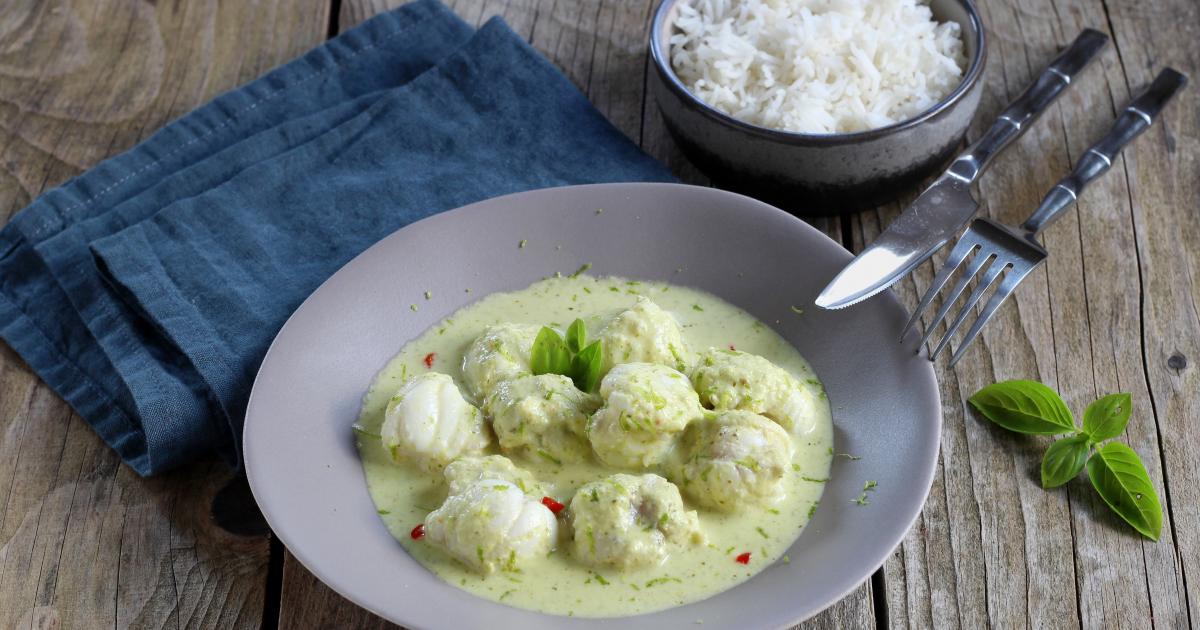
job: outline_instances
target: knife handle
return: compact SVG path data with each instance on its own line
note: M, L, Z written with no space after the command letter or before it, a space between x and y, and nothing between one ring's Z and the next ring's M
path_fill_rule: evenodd
M1021 95L1006 108L988 130L956 159L947 170L947 174L968 184L974 183L996 155L1024 132L1056 99L1069 86L1072 79L1090 63L1109 40L1106 35L1094 29L1085 29L1064 52L1057 57L1052 62Z
M1080 157L1071 173L1056 184L1029 218L1020 226L1032 234L1037 234L1062 214L1063 210L1071 206L1086 186L1108 170L1119 153L1129 144L1151 126L1164 107L1188 82L1187 77L1171 68L1167 68L1160 73L1150 85L1128 105L1121 112L1107 134Z

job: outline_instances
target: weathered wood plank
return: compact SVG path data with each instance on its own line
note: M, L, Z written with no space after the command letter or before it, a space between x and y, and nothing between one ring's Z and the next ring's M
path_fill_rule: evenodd
M199 465L151 480L138 479L6 346L0 345L0 627L260 627L269 547L265 529L231 532L217 525L212 510L214 498L231 477L223 465ZM297 2L181 3L27 1L0 5L0 217L4 220L41 193L107 156L127 148L174 117L292 57L324 39L329 5L323 0Z
M1148 391L1138 384L1136 423L1146 433L1128 434L1135 449L1147 460L1152 475L1164 486L1168 519L1175 546L1142 544L1147 563L1151 610L1158 626L1200 625L1200 463L1195 454L1200 441L1200 373L1190 363L1200 355L1200 314L1196 307L1200 289L1200 246L1200 177L1200 152L1195 84L1172 108L1159 127L1146 134L1141 149L1126 156L1124 174L1131 212L1132 238L1117 244L1127 252L1136 252L1136 269L1120 269L1119 273L1137 276L1139 303L1132 304L1133 316L1117 318L1130 330L1132 338L1112 339L1094 332L1100 346L1126 368L1136 368L1139 359ZM1191 32L1200 19L1200 9L1192 2L1164 2L1151 7L1125 0L1104 2L1104 10L1117 42L1126 86L1114 86L1114 95L1125 89L1132 91L1149 82L1160 67L1172 64L1196 80L1200 71L1200 51ZM1104 214L1105 208L1092 205L1088 213ZM1184 591L1183 611L1175 598ZM1118 386L1128 389L1123 373ZM1173 566L1177 571L1154 570ZM1157 436L1149 431L1152 420Z
M478 25L495 15L502 15L508 24L566 73L612 123L652 155L668 164L682 181L704 185L708 181L688 163L668 136L652 96L646 97L647 45L649 24L655 1L604 2L597 0L578 2L555 2L551 0L453 0L446 3L467 21ZM344 599L316 580L291 554L286 555L280 621L287 628L376 627L382 621ZM854 593L802 627L825 628L874 627L871 589L867 582ZM339 27L344 30L380 11L403 4L398 0L346 0L341 7ZM841 242L840 221L816 218L812 223Z
M1194 493L1198 465L1174 444L1198 444L1193 422L1198 392L1176 386L1190 375L1165 365L1177 346L1196 340L1195 283L1185 272L1165 279L1182 254L1195 261L1195 248L1184 246L1186 235L1196 235L1195 146L1168 146L1167 139L1195 136L1195 111L1185 94L1156 127L1081 198L1080 206L1044 234L1052 255L1046 268L1028 278L955 371L938 361L945 416L940 472L920 523L885 567L892 623L915 627L1041 626L1068 627L1186 627L1190 624L1185 579L1189 561L1194 568L1196 510L1181 509L1177 494ZM1110 124L1116 110L1166 62L1194 75L1195 51L1177 45L1196 7L1162 2L1152 11L1085 1L1057 7L1046 3L982 4L993 44L985 100L975 132L1084 26L1115 30L1115 43L1050 113L996 164L979 187L990 217L1018 224L1071 163ZM984 384L1010 378L1033 378L1059 389L1077 415L1098 396L1117 391L1132 392L1136 411L1124 438L1142 455L1175 516L1158 543L1143 542L1104 507L1083 477L1052 493L1040 489L1037 470L1047 439L1023 439L993 428L967 411L966 398ZM913 306L944 257L939 256L897 287L898 296ZM869 242L899 211L892 208L855 219L857 243ZM1144 304L1148 299L1173 304L1174 312L1163 318ZM1149 288L1148 259L1158 249L1157 287ZM1147 344L1152 331L1169 341L1167 354ZM1145 219L1146 203L1156 211L1152 222ZM1150 392L1161 387L1162 403Z

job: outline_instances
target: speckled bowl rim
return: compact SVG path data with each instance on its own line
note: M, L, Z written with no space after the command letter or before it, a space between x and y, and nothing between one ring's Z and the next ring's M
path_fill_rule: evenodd
M675 184L625 183L544 189L498 197L434 215L391 234L346 264L302 303L277 334L260 367L247 408L243 437L245 470L253 495L273 532L303 566L339 594L382 617L411 629L483 627L522 630L690 627L699 618L706 628L787 628L822 611L859 587L895 550L919 516L937 471L942 421L940 394L931 362L914 352L915 337L895 342L909 315L889 291L849 310L825 311L810 305L825 284L853 255L802 220L754 199L715 189ZM351 428L364 391L377 372L402 345L454 311L492 292L519 289L557 269L568 274L582 261L595 262L592 273L665 281L700 288L749 311L801 350L825 385L833 409L835 450L861 457L835 457L820 506L803 533L789 548L791 563L775 563L735 587L702 600L652 613L612 618L574 618L523 610L481 598L441 581L406 553L374 513ZM879 480L867 506L855 505L866 478ZM719 243L725 254L717 257L703 243Z
M774 129L741 120L723 112L708 104L691 92L681 81L674 71L668 54L662 49L659 34L671 25L666 23L667 15L674 5L688 0L662 0L655 12L650 31L650 51L656 70L670 89L708 118L751 134L791 144L826 146L852 144L884 137L913 128L942 115L965 97L982 75L987 56L987 34L974 0L955 0L966 10L974 35L976 47L964 78L952 92L937 103L916 116L887 126L852 133L813 134Z

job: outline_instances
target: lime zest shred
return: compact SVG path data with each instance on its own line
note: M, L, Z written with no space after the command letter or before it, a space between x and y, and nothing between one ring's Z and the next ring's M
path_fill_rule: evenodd
M537 455L555 464L561 466L563 462L549 453L542 449L537 449Z

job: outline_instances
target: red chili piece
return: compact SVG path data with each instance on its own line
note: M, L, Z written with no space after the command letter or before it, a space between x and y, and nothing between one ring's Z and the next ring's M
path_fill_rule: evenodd
M435 359L436 353L431 352L424 357L424 363L426 367L430 369L432 368L434 359Z
M425 534L425 528L423 523L417 525L411 530L410 535L412 539L417 540L421 539Z
M748 564L750 560L751 554L750 552L744 552L735 558L736 562L744 565Z
M553 514L557 515L564 509L565 505L547 496L542 498L542 504L546 506Z

